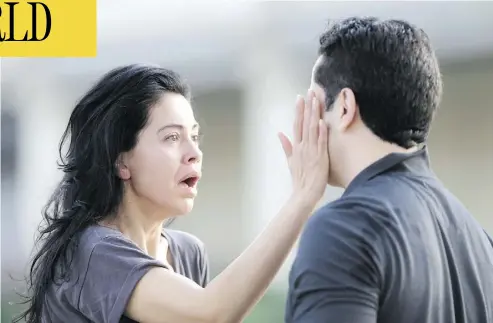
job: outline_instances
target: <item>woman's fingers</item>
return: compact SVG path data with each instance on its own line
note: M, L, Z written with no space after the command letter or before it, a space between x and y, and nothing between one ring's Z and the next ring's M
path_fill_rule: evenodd
M294 139L292 143L283 132L278 134L282 146L287 158L289 158L293 153L294 146L298 146L299 144L303 144L305 152L311 149L310 152L315 154L326 153L328 137L327 136L328 131L323 119L323 114L322 105L312 91L308 91L308 94L306 100L301 96L297 96L295 122L293 123Z
M304 111L302 135L302 142L309 140L310 124L311 123L312 107L311 109L313 99L313 95L311 91L309 91L308 94L306 101L304 105Z
M298 95L296 103L296 108L295 121L293 125L294 142L297 143L301 142L302 138L303 130L303 125L304 111L305 103L304 98L300 95Z
M324 121L323 119L319 119L319 124L318 122L319 127L318 146L318 153L321 154L326 154L328 149L328 131L327 126Z
M317 146L319 135L319 127L320 115L320 111L318 101L317 99L314 95L312 98L310 107L311 111L311 117L309 129L309 139L308 137L309 142L312 147L316 148L319 146Z

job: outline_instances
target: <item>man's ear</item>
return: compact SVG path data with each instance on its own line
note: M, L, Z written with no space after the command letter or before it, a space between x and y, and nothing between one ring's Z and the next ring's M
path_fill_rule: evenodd
M129 180L131 177L130 169L128 167L126 161L126 156L125 154L121 154L118 158L116 162L115 169L116 167L118 177L119 177L123 180Z
M338 125L341 131L347 130L356 120L358 112L358 108L355 97L354 92L348 88L343 88L339 94L337 99L338 119Z

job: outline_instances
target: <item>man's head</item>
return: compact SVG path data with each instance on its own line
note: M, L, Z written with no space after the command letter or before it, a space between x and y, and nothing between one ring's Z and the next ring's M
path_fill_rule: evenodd
M430 129L430 125L441 98L442 84L438 63L427 35L421 30L404 21L394 20L379 20L375 18L350 18L330 25L328 30L320 37L319 57L313 69L311 87L325 107L325 118L329 131L329 152L331 159L331 184L342 185L340 177L345 164L363 154L371 154L371 149L382 149L382 147L393 147L404 150L425 142Z

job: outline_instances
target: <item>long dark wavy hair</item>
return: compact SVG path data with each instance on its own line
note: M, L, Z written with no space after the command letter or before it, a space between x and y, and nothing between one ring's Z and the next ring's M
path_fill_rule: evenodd
M116 162L120 154L131 150L137 143L138 135L148 121L149 109L166 92L178 93L190 99L189 88L176 73L159 67L143 65L130 65L114 69L106 74L82 97L73 110L59 146L60 159L59 166L64 171L64 176L49 200L43 211L43 220L36 243L39 250L35 252L27 279L28 292L23 303L28 305L27 309L12 321L17 322L25 319L27 323L39 323L41 320L46 291L50 284L58 284L68 278L73 253L78 244L80 233L87 227L115 214L123 198L123 182L117 175ZM68 144L65 155L62 149Z

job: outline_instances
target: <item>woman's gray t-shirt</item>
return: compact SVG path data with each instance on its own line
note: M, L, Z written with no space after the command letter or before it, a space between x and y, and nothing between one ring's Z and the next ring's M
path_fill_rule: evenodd
M42 323L72 322L116 323L135 322L123 315L132 292L139 280L154 266L166 268L165 264L147 255L135 244L120 232L106 227L96 225L85 229L81 237L71 265L70 278L62 283L52 284L48 290L43 310ZM163 234L168 241L169 249L173 258L173 267L176 272L194 281L204 288L209 279L209 269L207 257L203 243L192 235L181 231L164 229Z

